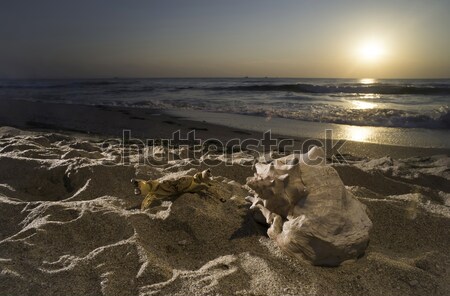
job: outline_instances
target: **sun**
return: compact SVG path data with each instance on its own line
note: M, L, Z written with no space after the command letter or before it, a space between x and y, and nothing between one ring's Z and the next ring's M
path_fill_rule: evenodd
M373 39L369 40L364 41L366 42L361 43L357 50L357 53L360 59L366 62L375 62L380 61L380 59L384 56L386 52L384 44L379 40Z

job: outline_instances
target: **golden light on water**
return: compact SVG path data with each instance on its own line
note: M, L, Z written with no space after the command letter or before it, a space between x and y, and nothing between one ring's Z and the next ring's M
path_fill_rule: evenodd
M347 126L345 131L347 134L347 138L353 141L361 142L365 142L369 140L373 132L371 127L351 126Z
M351 102L353 106L353 109L372 109L377 107L378 105L375 103L368 102L356 100L352 101Z
M365 100L372 99L379 99L381 96L378 94L363 94L358 96L362 99L367 99Z
M376 79L370 78L363 78L359 80L359 83L364 84L372 84L376 83Z

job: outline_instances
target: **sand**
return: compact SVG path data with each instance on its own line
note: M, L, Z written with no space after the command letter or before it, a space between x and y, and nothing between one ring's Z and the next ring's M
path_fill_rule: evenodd
M205 163L179 159L160 166L142 165L104 165L111 162L111 152L118 152L118 146L108 152L101 149L99 135L34 131L2 127L0 132L0 295L386 295L448 295L450 288L450 218L449 157L445 155L428 156L436 150L426 150L425 156L397 158L382 156L370 158L353 157L349 164L334 164L345 184L368 209L374 226L370 234L370 243L365 255L357 261L334 268L317 267L285 255L265 233L265 227L255 222L248 211L249 204L243 199L249 194L243 185L246 177L254 173L251 166L243 166L247 161L238 153L233 165L222 155L211 155L219 165L212 168L213 179L210 191L162 199L145 212L139 209L142 198L134 195L130 178L154 179L175 174L192 174L205 168ZM225 129L220 132L226 136L234 133Z
M107 138L121 138L123 129L130 129L133 138L146 139L168 138L178 128L183 136L192 129L200 139L262 138L260 133L171 116L159 110L2 100L0 106L0 156L0 295L304 295L447 295L450 290L450 255L449 239L450 214L449 149L414 148L353 142L347 142L340 151L348 163L333 164L347 187L362 202L367 205L374 225L368 250L359 261L334 268L317 267L287 256L266 236L266 227L255 222L248 211L249 204L243 199L249 194L244 186L247 177L253 174L252 159L244 152L235 152L233 158L223 154L213 154L202 160L176 158L161 165L111 164L121 150L117 145L105 151L100 143ZM213 185L210 191L159 200L145 213L139 209L142 198L134 196L130 178L154 179L195 173L209 167L212 162ZM142 159L133 148L129 159ZM297 149L305 139L296 139ZM273 135L281 140L284 135Z

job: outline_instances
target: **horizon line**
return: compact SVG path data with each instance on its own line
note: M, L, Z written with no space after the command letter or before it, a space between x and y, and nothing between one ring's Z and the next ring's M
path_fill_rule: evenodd
M32 77L28 78L24 77L20 78L8 78L2 77L0 80L89 80L106 79L110 80L117 79L340 79L345 80L343 79L359 80L364 79L387 80L450 80L450 76L448 77L411 77L407 78L403 77L390 78L364 77L314 77L298 76L300 77L292 76L225 76L158 76L138 77L126 76L122 77L118 76L105 76L95 77L89 76L91 77L38 77L40 78Z

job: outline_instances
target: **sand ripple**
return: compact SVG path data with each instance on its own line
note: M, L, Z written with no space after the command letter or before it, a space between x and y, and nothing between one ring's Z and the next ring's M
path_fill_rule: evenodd
M420 295L446 295L450 289L450 250L448 198L449 190L448 157L438 156L426 159L393 160L388 158L376 160L359 161L350 165L336 165L337 169L348 188L368 207L374 225L370 245L365 256L356 262L336 268L320 268L285 256L265 234L266 229L251 219L244 198L248 193L240 184L252 171L234 162L232 166L219 166L213 169L214 179L209 192L183 195L163 200L146 213L139 210L140 198L134 196L129 180L134 177L156 178L173 174L195 173L199 168L180 160L163 167L105 166L106 156L95 142L57 134L32 134L10 129L0 137L0 291L6 295L264 295L390 295L397 294Z

